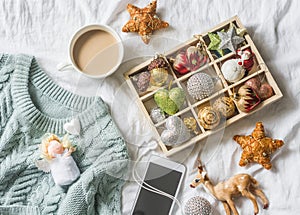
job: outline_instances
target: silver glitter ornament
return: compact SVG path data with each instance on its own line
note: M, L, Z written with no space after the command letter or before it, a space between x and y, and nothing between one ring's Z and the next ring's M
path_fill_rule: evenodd
M205 98L210 96L214 91L214 82L211 76L205 73L197 73L189 78L187 82L187 88L188 92L194 99L201 100Z
M165 127L166 129L162 132L161 137L162 142L166 145L169 146L174 146L179 145L184 142L188 140L190 137L190 133L183 121L177 116L171 116L166 120Z
M156 123L157 123L164 120L166 116L165 115L164 113L160 108L156 107L157 108L153 108L150 113L150 116L153 122Z
M217 32L218 35L221 41L219 45L219 49L226 49L226 48L235 53L235 51L237 48L238 44L242 43L244 40L244 38L237 36L236 31L233 27L229 29L228 32Z
M184 209L185 213L185 215L210 215L212 212L212 207L209 201L204 198L199 196L195 196L188 200L186 204Z

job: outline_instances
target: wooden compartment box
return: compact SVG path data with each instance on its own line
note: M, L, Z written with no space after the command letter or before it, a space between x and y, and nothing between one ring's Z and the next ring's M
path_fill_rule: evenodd
M152 89L142 93L139 92L134 79L136 75L142 72L147 71L147 67L153 59L151 59L133 68L124 74L126 80L129 86L135 93L139 100L138 104L152 125L153 130L155 135L157 135L158 142L163 152L168 156L180 151L185 148L201 140L231 124L261 109L282 97L282 94L261 56L247 32L242 37L246 40L238 46L239 49L244 50L250 48L254 56L254 65L247 75L237 82L233 83L226 81L221 71L221 65L227 60L235 57L235 53L229 51L222 56L218 56L207 48L210 42L208 35L208 32L215 32L223 30L227 31L232 22L237 28L243 29L244 27L238 17L236 16L203 33L200 37L196 38L196 37L180 45L174 49L164 54L165 58L168 63L168 83L171 83L172 87L180 87L185 91L186 97L184 104L175 115L180 117L182 120L186 117L194 117L197 122L197 126L196 133L191 131L191 138L187 141L177 146L171 147L164 144L160 139L160 135L164 127L166 119L156 123L153 122L150 116L151 109L157 107L157 106L154 100L154 94L160 89L164 88L168 89L170 86L166 86L166 85ZM237 108L235 113L233 116L222 121L219 126L211 130L208 130L202 127L197 116L200 108L211 105L214 100L221 96L232 96L239 88L245 82L254 77L258 77L265 82L269 84L273 89L274 95L263 101L251 111L246 113ZM174 58L177 53L189 46L197 44L201 39L205 45L205 49L209 58L209 62L195 71L190 72L184 75L178 75L173 69L169 59ZM213 94L206 98L201 100L195 100L188 94L186 84L187 81L190 77L199 72L203 72L218 78Z

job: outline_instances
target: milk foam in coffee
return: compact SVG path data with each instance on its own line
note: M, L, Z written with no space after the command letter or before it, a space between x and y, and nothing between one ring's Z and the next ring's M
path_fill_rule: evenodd
M119 49L118 42L114 36L108 32L98 29L94 29L96 30L91 30L86 32L80 36L75 42L73 48L73 59L78 68L84 73L91 75L103 75L109 71L118 63L119 57Z

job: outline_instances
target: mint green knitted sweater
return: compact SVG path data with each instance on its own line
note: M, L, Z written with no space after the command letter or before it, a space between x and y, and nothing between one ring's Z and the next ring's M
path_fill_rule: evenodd
M125 181L121 179L128 162L128 155L126 146L117 128L108 112L108 108L100 97L84 97L73 94L54 84L38 65L34 57L23 55L13 56L0 54L0 214L26 214L30 215L41 214L53 214L88 215L97 214L104 215L121 214L120 208L121 189ZM39 144L41 143L41 138L45 133L50 132L62 137L65 133L63 125L75 117L80 120L81 130L80 135L74 135L70 137L77 146L77 150L72 155L81 172L80 178L67 188L55 185L51 174L38 170L34 163L40 156Z

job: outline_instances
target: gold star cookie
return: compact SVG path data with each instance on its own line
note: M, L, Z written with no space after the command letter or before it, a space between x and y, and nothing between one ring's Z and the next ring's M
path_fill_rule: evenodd
M256 127L254 130L251 135L245 136L236 135L232 138L242 147L243 150L239 164L241 166L245 166L249 163L251 162L255 162L260 164L266 169L271 169L272 165L270 159L271 154L273 153L285 143L281 140L273 139L269 137L266 137L265 134L264 128L262 122L258 122L256 123Z
M158 17L156 13L157 2L158 1L154 0L144 8L139 8L131 4L127 4L127 9L130 15L130 20L123 26L122 31L125 32L135 32L139 33L139 34L144 42L144 43L148 44L150 40L151 35L154 30L158 30L162 28L166 28L170 25L168 23L163 21Z

